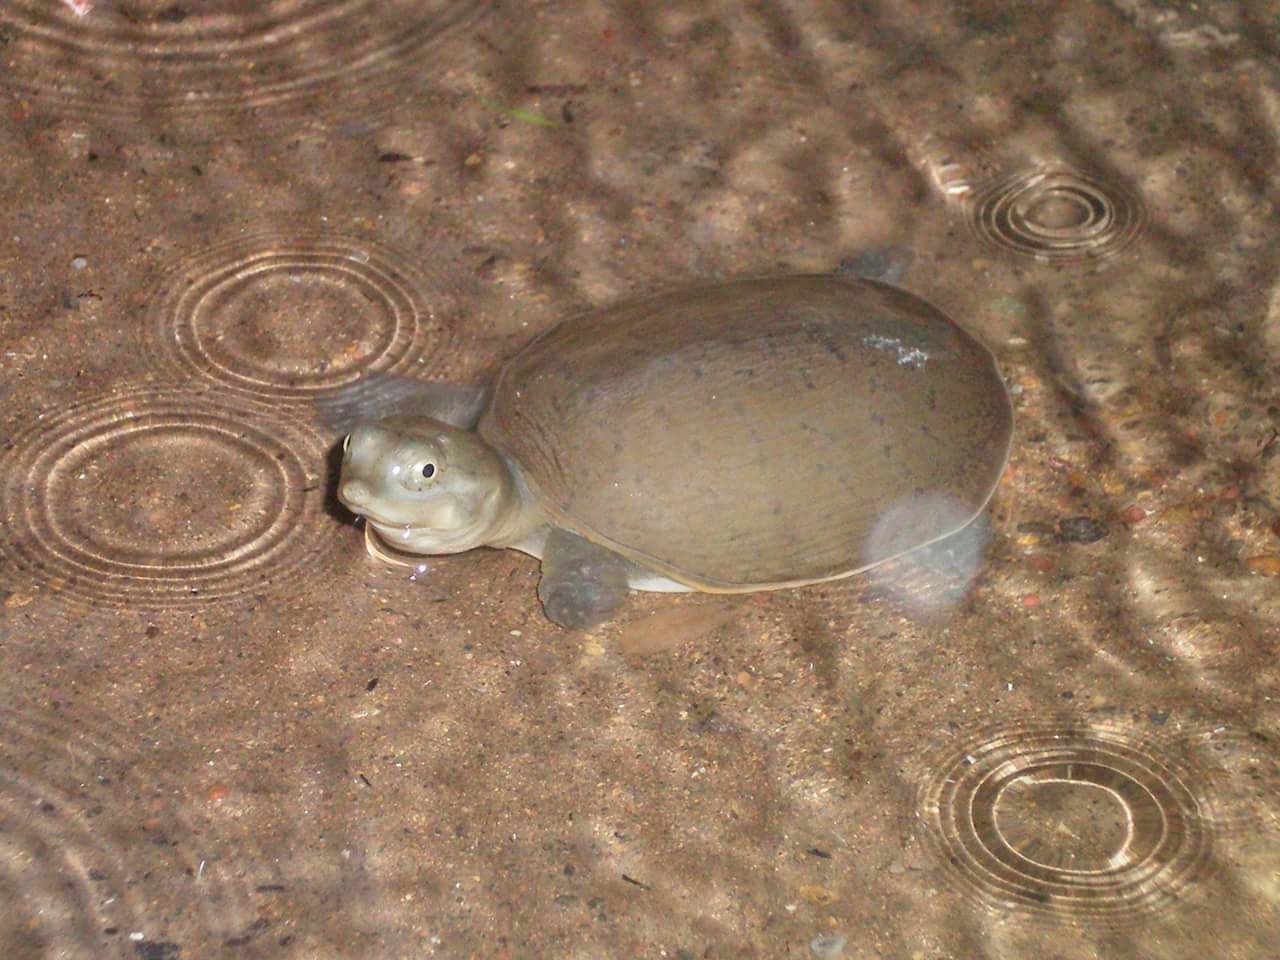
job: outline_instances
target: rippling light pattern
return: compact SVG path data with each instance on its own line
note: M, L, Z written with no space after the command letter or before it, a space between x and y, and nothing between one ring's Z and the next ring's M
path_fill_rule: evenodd
M975 194L969 209L969 221L977 236L994 247L1039 260L1059 262L1104 258L1118 253L1136 237L1144 224L1144 210L1136 197L1120 187L1063 167L1025 171L993 180Z
M144 737L122 738L117 721L70 704L37 704L10 695L0 707L0 955L6 959L45 957L67 960L208 955L195 946L253 934L258 913L249 876L264 876L236 856L236 848L220 830L197 829L190 822L178 791L146 754L159 744Z
M1111 733L1044 724L994 732L971 743L945 760L922 793L919 815L941 860L961 886L990 908L1116 922L1170 904L1184 892L1206 865L1211 836L1202 805L1186 772L1152 746Z
M0 555L50 590L101 602L149 606L173 606L258 593L310 566L330 544L334 524L322 522L324 442L304 426L275 414L267 405L185 389L148 388L92 399L45 417L18 434L0 461L4 523L0 531Z
M187 4L170 0L115 0L80 11L54 0L7 0L0 8L0 31L5 68L0 74L0 84L59 110L81 115L134 114L157 110L194 114L221 109L264 109L284 106L325 93L348 93L359 84L407 69L422 69L425 49L443 32L462 21L482 14L490 4L468 0L201 0Z
M294 234L260 234L215 247L175 267L165 280L146 327L148 356L165 366L166 375L196 375L219 386L277 401L309 400L352 384L370 374L412 373L424 377L436 372L435 360L447 353L450 331L441 318L451 313L447 283L430 281L413 268L408 258L378 244L339 236Z

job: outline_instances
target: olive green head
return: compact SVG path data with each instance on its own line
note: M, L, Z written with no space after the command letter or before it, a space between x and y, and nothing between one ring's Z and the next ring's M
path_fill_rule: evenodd
M346 438L338 490L339 500L397 550L422 554L458 553L483 545L501 545L521 511L520 496L512 473L500 456L476 434L426 417L397 416L357 425Z

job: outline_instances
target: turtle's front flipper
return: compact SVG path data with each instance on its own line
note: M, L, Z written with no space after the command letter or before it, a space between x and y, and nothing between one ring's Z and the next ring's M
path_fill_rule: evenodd
M626 559L607 549L563 529L553 529L548 536L542 556L541 577L538 593L547 616L559 625L572 629L582 629L606 621L627 596L630 565Z
M376 420L395 415L425 416L464 429L472 429L483 411L488 393L486 386L425 381L388 374L371 374L318 399L316 405L321 422L335 432L348 433L357 423Z

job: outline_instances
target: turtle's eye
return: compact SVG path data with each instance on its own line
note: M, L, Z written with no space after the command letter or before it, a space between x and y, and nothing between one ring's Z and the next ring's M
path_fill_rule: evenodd
M399 473L402 484L411 491L423 491L434 483L439 471L437 463L433 460L421 460L412 463L407 469L403 469Z

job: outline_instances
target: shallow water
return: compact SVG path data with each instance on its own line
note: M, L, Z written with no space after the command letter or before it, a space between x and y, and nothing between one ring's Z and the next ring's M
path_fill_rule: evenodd
M0 952L4 957L1111 957L1271 956L1280 937L1280 500L1275 140L1280 133L1280 5L1268 3L472 3L342 0L184 2L15 0L0 7L2 448L0 454ZM375 566L332 492L334 436L319 409L367 376L475 378L567 313L684 284L752 273L881 270L943 309L994 348L1015 399L1015 452L984 525L970 537L838 584L736 598L634 595L615 622L581 636L557 630L538 611L535 562L512 552L433 559L415 573Z

